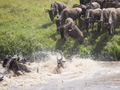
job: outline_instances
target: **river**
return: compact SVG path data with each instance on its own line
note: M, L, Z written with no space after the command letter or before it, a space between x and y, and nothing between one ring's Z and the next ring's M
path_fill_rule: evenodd
M41 55L45 57L44 58L40 58L40 55L42 54L37 53L37 55L34 55L34 62L33 62L26 64L26 65L33 71L29 73L25 73L25 75L21 76L14 76L12 72L10 73L5 73L6 70L3 68L2 67L1 63L0 66L0 74L3 75L4 75L4 79L1 83L0 81L0 90L42 90L120 90L120 62L110 61L101 61L93 60L89 58L85 59L75 56L72 57L71 60L66 59L66 68L58 70L56 67L57 63L56 57L58 56L59 58L61 57L60 54L56 53L48 53L44 55L43 54Z

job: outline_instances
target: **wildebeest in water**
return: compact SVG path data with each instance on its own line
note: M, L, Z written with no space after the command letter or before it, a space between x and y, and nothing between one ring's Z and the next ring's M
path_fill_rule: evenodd
M8 69L8 70L12 70L14 74L19 75L23 75L25 71L26 72L32 72L23 64L19 63L18 59L17 61L18 58L13 58L9 55L6 55L3 61L3 62L2 66Z

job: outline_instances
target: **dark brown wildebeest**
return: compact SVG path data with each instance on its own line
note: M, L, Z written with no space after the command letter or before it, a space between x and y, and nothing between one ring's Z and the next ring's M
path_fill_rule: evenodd
M79 0L80 4L86 4L92 1L90 0Z
M120 8L120 2L114 1L112 2L106 2L103 4L103 8Z
M51 21L54 22L54 18L56 15L60 15L64 8L65 10L66 6L64 3L60 2L53 1L51 5L51 9L50 10L46 10L47 13L48 11Z
M92 30L93 32L94 24L96 21L96 20L100 20L101 10L100 8L96 9L89 9L86 14L86 18L85 23L86 23L86 27L87 33L89 28L89 23L92 23Z
M73 38L79 41L79 42L83 42L84 38L84 36L82 32L80 30L74 23L73 19L71 18L67 18L64 25L61 26L56 30L61 31L62 29L63 33L61 33L61 38L65 38L66 35L68 35Z
M115 8L105 8L101 10L100 21L98 23L98 31L100 31L101 33L103 25L107 25L108 23L108 21L110 13L111 10L115 10ZM110 33L109 30L108 32Z
M7 68L8 70L12 70L14 74L19 75L23 75L23 71L28 72L32 72L24 65L19 63L17 59L18 58L12 58L11 56L7 55L6 55L4 59L3 64L2 66Z
M112 10L110 12L108 23L108 28L109 34L111 34L115 33L115 29L117 25L118 27L120 23L120 8L116 8L118 9Z
M80 3L83 4L87 4L92 2L96 2L99 3L101 8L106 8L106 4L107 6L108 7L109 6L110 8L111 4L109 3L114 2L119 2L119 0L80 0ZM104 6L104 4L105 4L105 5ZM107 5L107 4L108 4L109 5ZM117 7L117 6L116 5L116 7Z

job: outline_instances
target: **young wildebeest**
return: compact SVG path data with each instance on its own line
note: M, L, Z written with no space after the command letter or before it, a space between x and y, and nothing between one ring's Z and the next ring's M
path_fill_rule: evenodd
M18 62L17 58L13 58L10 56L6 55L4 59L3 64L2 66L7 68L8 70L12 70L14 74L19 75L23 75L23 71L27 72L31 72L25 65L21 64ZM22 72L22 73L21 74L21 72Z
M87 33L89 28L89 23L92 23L92 32L94 27L94 22L96 22L96 20L100 20L101 10L100 8L96 9L89 9L86 14L86 18L85 23L86 23L86 27Z
M65 68L65 62L67 61L63 60L63 57L60 58L62 59L58 59L58 56L57 58L57 68Z
M118 8L114 10L111 10L109 17L108 24L108 30L110 34L113 34L113 30L114 28L114 32L115 34L115 30L116 26L119 26L120 22L120 8Z
M80 30L74 23L73 19L71 18L67 18L64 25L60 26L57 30L58 31L63 31L63 33L61 33L61 38L64 38L65 40L65 36L68 35L73 38L79 41L79 42L83 42L84 37L82 32Z
M50 10L46 10L47 13L48 11L51 21L54 22L54 18L56 15L60 15L64 8L65 10L66 6L64 3L60 2L54 2L56 1L52 2L51 7L51 9Z

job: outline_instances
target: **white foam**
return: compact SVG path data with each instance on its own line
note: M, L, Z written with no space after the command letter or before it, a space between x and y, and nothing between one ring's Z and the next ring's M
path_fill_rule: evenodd
M93 59L83 59L75 57L72 58L72 61L67 60L64 58L67 62L65 63L67 64L65 69L61 69L59 75L56 70L57 64L57 56L61 57L62 56L58 53L56 53L44 52L45 55L46 53L46 57L39 60L39 58L37 58L37 63L35 59L34 61L35 62L30 63L30 65L27 64L28 67L31 68L32 72L30 73L25 73L25 75L23 76L14 77L13 74L14 73L8 74L6 74L4 78L4 81L0 82L0 89L5 90L13 86L32 86L37 85L46 84L50 81L48 80L54 80L52 79L56 80L56 82L62 81L62 79L65 83L65 81L69 81L79 79L83 79L92 78L92 77L96 71L97 71L101 68L99 64L100 64L100 62L92 60ZM0 72L4 72L4 70L1 66L0 64ZM39 56L40 58L40 56L39 52L38 52L36 56L33 57ZM116 72L118 72L117 70Z

